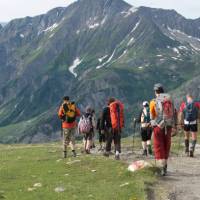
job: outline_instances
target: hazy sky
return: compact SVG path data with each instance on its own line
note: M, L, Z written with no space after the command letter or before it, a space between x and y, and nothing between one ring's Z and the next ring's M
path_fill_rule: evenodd
M55 7L62 6L66 6L73 2L75 0L0 0L0 22L6 22L12 19L22 17L28 16L32 16L44 13L51 9ZM200 0L125 0L129 3L135 6L142 6L142 5L146 6L159 8L174 9L178 11L181 14L188 18L196 18L200 17Z

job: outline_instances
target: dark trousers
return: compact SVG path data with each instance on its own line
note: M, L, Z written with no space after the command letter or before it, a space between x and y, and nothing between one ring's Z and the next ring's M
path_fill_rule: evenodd
M109 128L105 131L106 143L106 151L109 152L111 151L112 140L113 142L114 140L115 152L118 151L120 154L121 152L121 131L116 130L111 128Z
M105 134L103 134L102 135L101 130L99 130L99 143L105 142L106 141L105 136Z

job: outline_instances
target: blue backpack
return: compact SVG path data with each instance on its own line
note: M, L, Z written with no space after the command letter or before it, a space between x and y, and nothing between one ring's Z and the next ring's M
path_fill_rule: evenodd
M186 106L184 110L184 119L189 122L192 122L198 119L198 109L195 105L195 102L191 102L193 103L186 103Z

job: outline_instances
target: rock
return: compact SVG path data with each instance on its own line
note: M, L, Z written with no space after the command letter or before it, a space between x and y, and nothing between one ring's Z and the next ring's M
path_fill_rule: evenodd
M42 184L40 183L36 183L32 186L35 187L42 187Z
M61 186L55 188L55 192L60 193L65 191L65 188Z
M129 185L129 183L127 182L125 183L120 185L120 187L123 187Z

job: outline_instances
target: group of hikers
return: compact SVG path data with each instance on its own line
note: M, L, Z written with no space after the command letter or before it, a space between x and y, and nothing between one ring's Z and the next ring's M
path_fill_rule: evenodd
M95 147L94 142L95 133L95 129L97 129L99 133L99 138L100 146L99 150L105 150L104 155L108 157L111 153L112 141L114 141L115 151L115 157L117 160L120 159L121 147L121 133L124 126L124 107L122 103L118 100L114 98L109 98L107 105L102 111L96 123L95 115L95 111L89 106L86 107L85 111L81 116L80 110L76 106L74 102L71 102L68 96L64 96L62 105L61 105L58 113L59 117L62 121L63 137L63 155L65 159L67 156L67 147L70 143L73 155L76 156L75 145L75 134L77 130L78 133L83 135L84 150L86 154L90 154L90 150ZM77 125L76 118L80 117L79 123ZM105 147L103 146L105 142Z
M198 123L200 106L200 102L194 100L191 94L187 94L185 99L181 104L179 109L176 109L171 95L165 92L162 84L158 83L154 85L155 98L149 102L145 100L142 105L142 109L139 114L138 117L134 118L134 123L140 124L140 130L142 142L142 156L154 155L156 163L160 168L163 176L167 175L167 164L171 146L171 138L178 129L183 129L185 134L185 152L187 156L193 157L197 140ZM95 147L94 143L95 129L98 130L100 147L99 150L104 150L103 155L108 157L111 153L112 142L114 141L115 160L119 160L121 151L121 140L122 130L124 127L124 106L122 102L112 97L108 99L107 106L101 111L97 120L95 118L95 111L89 106L87 106L84 113L82 114L74 102L71 102L68 96L64 96L62 104L59 109L58 116L62 120L63 138L63 155L65 159L67 156L67 147L70 143L73 156L76 157L75 144L75 134L77 130L79 134L83 135L84 150L86 154L90 154L91 148ZM151 145L151 138L153 134L153 152ZM191 146L189 141L191 133L192 139ZM80 119L77 124L76 120L78 116Z

